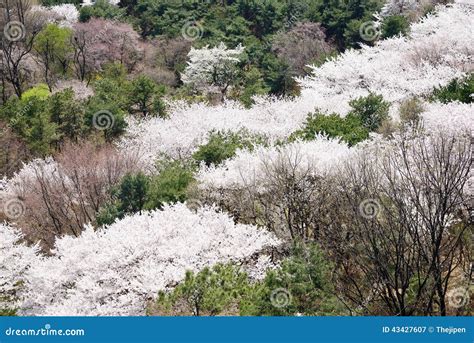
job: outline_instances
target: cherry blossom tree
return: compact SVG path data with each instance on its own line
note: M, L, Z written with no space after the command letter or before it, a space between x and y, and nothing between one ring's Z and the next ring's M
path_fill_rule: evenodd
M23 236L19 230L5 224L0 223L0 314L3 311L15 311L19 305L18 300L18 295L21 290L22 285L25 280L25 274L32 265L37 263L39 259L37 255L38 249L36 246L30 247L21 242Z
M59 4L61 5L50 6L52 7L38 6L32 6L31 10L35 15L43 18L46 23L54 23L61 27L66 27L71 28L74 24L78 22L79 12L76 7L72 4Z
M219 263L243 261L262 251L279 245L279 241L266 230L251 226L235 224L232 218L211 208L203 208L195 212L187 208L185 204L178 204L174 206L167 206L161 211L132 215L96 231L89 225L79 238L67 237L57 239L53 256L42 259L28 270L26 284L27 290L21 294L23 300L21 313L29 315L144 315L147 301L155 297L159 291L175 285L184 278L186 270L198 271L205 267Z
M190 84L197 89L202 91L211 92L216 89L224 99L228 89L235 81L236 73L236 64L240 61L239 56L245 49L240 45L233 49L228 49L225 44L221 42L218 46L211 48L207 46L201 49L192 48L188 55L189 61L187 66L182 76L182 81L186 84Z

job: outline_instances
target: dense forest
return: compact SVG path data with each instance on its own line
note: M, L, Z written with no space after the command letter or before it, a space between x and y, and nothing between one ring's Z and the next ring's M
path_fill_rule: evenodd
M174 316L179 315L313 316L332 315L472 315L474 284L473 276L474 198L473 150L474 114L474 5L465 0L102 0L2 0L0 24L0 315Z

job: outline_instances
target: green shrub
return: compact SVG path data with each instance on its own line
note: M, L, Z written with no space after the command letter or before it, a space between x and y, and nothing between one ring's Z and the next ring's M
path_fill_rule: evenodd
M160 292L158 299L154 306L148 309L148 314L165 315L190 315L199 316L203 315L210 316L226 314L229 315L236 315L240 314L240 307L245 308L248 301L254 289L250 283L246 273L242 272L236 267L230 264L217 264L212 269L207 267L196 274L190 271L187 271L183 282L178 285L173 291L168 293Z
M199 147L197 151L193 155L194 159L199 162L204 162L208 167L212 164L217 165L221 163L225 160L233 157L238 149L253 149L254 145L263 143L263 139L258 137L252 137L246 132L235 133L231 132L219 132L211 132L210 134L208 143Z
M60 92L56 93L51 96L48 101L48 111L51 117L51 121L57 125L57 129L60 140L69 139L78 141L76 140L85 132L85 106L74 98L74 92L70 88Z
M233 92L230 97L239 100L246 108L250 108L254 103L253 97L257 95L263 95L267 93L269 89L265 86L262 73L255 67L250 67L249 69L243 72L241 76L239 76L242 81L241 84L234 88L237 90L234 95Z
M73 90L69 88L51 95L46 85L42 84L27 90L20 99L12 97L0 108L0 116L27 144L33 154L40 155L47 155L53 153L66 140L76 141L80 138L85 138L89 135L103 135L106 141L110 141L122 133L126 127L125 117L126 113L124 109L127 98L121 99L123 91L118 82L112 79L101 79L95 84L96 92L94 96L90 97L85 101L76 100Z
M93 17L108 19L115 19L117 20L123 18L126 14L125 10L117 6L113 5L107 0L98 0L91 6L81 6L79 13L79 22L86 22Z
M10 98L4 106L0 107L0 118L4 119L17 134L24 139L32 153L35 155L44 156L52 153L55 143L59 141L59 136L56 123L52 122L50 114L48 110L48 98L43 98L40 91L40 96L34 95L35 91L25 98L20 99L16 98Z
M111 200L99 210L96 216L98 226L112 224L116 219L120 219L129 214L139 213L143 210L150 210L161 208L166 203L172 204L178 202L183 202L187 200L187 193L188 187L194 179L192 165L179 161L161 161L159 167L159 174L154 176L147 176L142 173L125 175L117 186L110 191L111 195Z
M351 117L358 118L362 123L362 125L370 131L375 131L379 128L383 121L388 118L390 103L385 101L381 95L377 95L371 92L368 96L364 97L360 97L351 101L349 103L352 108L348 115L349 119Z
M129 88L129 83L125 80L122 68L115 65L109 65L105 72L105 77L98 79L93 85L94 91L94 95L87 100L86 107L86 119L85 121L90 133L96 133L102 131L105 140L110 141L124 132L127 125L125 119L128 109L129 99L127 96Z
M115 222L116 219L121 219L124 217L125 213L121 212L119 209L121 205L118 201L114 201L109 203L108 203L99 209L99 211L96 216L96 221L98 226L109 225Z
M150 182L149 191L147 194L147 200L145 206L146 209L150 209L161 208L166 203L170 203L183 202L187 200L187 194L188 186L194 181L192 164L180 161L165 161L159 163L159 174L151 178Z
M113 223L117 218L119 219L123 218L126 214L131 214L141 212L145 205L149 188L149 178L142 173L135 174L137 175L128 174L123 177L119 185L111 191L113 201L100 209L96 219L99 226Z
M368 138L370 132L378 130L380 127L388 118L389 103L384 101L382 95L376 95L371 93L366 97L361 97L350 102L352 109L344 119L337 114L331 114L327 115L323 113L317 112L313 114L309 114L303 128L294 132L289 139L291 142L297 139L310 140L315 139L317 135L324 135L331 138L339 137L343 141L352 146Z
M405 16L401 15L395 15L387 17L383 20L382 27L382 38L388 38L393 37L399 35L406 35L408 32L410 24L409 24L408 20Z
M304 128L293 133L290 137L290 141L293 141L297 139L310 140L315 139L317 135L324 135L333 138L339 137L351 146L352 146L368 138L369 136L369 130L363 126L361 121L356 116L349 116L343 118L336 114L327 115L317 112L314 114L309 114L306 120Z
M130 111L137 111L144 116L148 115L164 117L166 116L165 105L160 96L164 93L164 87L160 87L151 79L148 76L140 75L132 81L130 85L130 89L128 97L129 101Z
M281 268L268 271L264 280L251 282L247 275L231 264L219 264L211 268L205 268L197 274L187 271L184 281L170 292L161 292L157 300L148 310L148 314L157 315L237 315L254 316L269 315L273 316L302 314L307 315L340 315L345 314L342 305L334 295L331 280L331 271L333 267L326 259L324 255L317 245L295 244L291 256L281 262Z
M102 133L104 141L110 142L115 138L121 135L125 130L127 126L127 122L125 120L126 113L111 102L109 103L101 103L93 99L86 107L86 119L85 121L88 128L88 133L93 134Z
M443 87L435 88L432 95L431 100L437 100L443 103L447 103L457 101L464 103L472 103L474 99L474 73L472 73L464 79L456 79L452 80L449 84Z
M283 315L288 316L297 314L310 315L335 315L343 313L342 305L335 296L331 280L331 272L333 268L332 264L327 261L322 251L316 244L306 245L300 243L296 243L293 249L292 255L281 263L281 268L268 272L263 283L264 287L261 292L259 302L257 307L258 315Z
M50 95L50 93L49 88L47 84L41 83L25 91L22 95L21 99L25 101L26 101L31 98L34 97L41 100L46 100Z

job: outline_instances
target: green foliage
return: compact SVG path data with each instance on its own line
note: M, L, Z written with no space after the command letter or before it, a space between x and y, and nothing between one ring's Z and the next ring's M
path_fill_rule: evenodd
M310 4L309 15L310 21L320 22L327 31L327 34L334 40L341 51L349 47L358 47L360 42L367 44L360 36L359 31L360 25L365 22L373 20L371 15L380 10L383 2L376 0L358 0L350 1L328 0L319 0Z
M96 216L96 221L98 226L109 225L113 223L118 219L122 219L125 214L119 211L120 206L121 206L119 202L115 201L108 203L99 209L99 211Z
M210 134L208 143L199 147L197 151L193 155L194 159L199 162L204 162L208 167L212 164L217 165L221 163L225 160L233 157L238 149L247 149L252 150L255 144L262 144L264 139L257 137L252 137L244 132L237 133L229 132L219 132L211 132Z
M4 120L27 144L33 154L42 156L53 153L66 140L76 141L80 138L84 138L88 135L103 135L106 141L110 141L122 133L126 127L125 117L129 106L128 83L117 78L102 78L94 83L95 95L84 101L76 100L72 89L67 89L51 95L46 84L40 84L24 92L21 99L11 97L0 109L0 119ZM108 113L113 125L101 131L102 127L97 124L95 114Z
M143 37L163 36L170 38L181 38L183 26L190 24L191 17L200 38L192 43L197 48L207 45L215 46L222 41L231 49L240 44L246 47L245 51L248 56L241 64L242 69L249 70L249 74L241 77L237 98L247 106L252 104L251 95L269 92L273 94L293 96L299 94L299 88L290 67L275 56L272 46L272 41L275 35L289 30L298 23L307 21L321 23L327 34L327 42L335 42L340 51L350 47L358 47L360 40L359 27L363 22L372 20L372 14L381 9L382 1L376 0L358 0L350 1L328 0L255 0L215 1L190 1L178 2L163 0L127 0L121 2L131 20L135 23ZM177 73L183 71L174 66L172 71Z
M38 99L39 100L44 100L50 96L50 93L48 85L41 83L27 90L23 93L21 97L23 101L28 101L28 99L33 98L33 97Z
M389 103L383 100L382 95L376 95L371 93L366 97L361 97L350 102L352 109L344 119L335 113L327 115L323 113L317 112L313 114L309 114L302 129L296 131L289 137L289 141L294 141L298 139L309 140L315 139L317 135L324 135L331 138L339 137L350 146L354 145L369 138L369 133L378 130L381 126L388 118Z
M146 201L146 197L148 190L148 183L149 181L146 176L142 173L138 173L137 175L130 175L125 176L120 185L119 191L117 195L117 200L121 203L120 211L127 213L133 213L140 212L144 207Z
M143 211L147 198L147 194L149 190L149 179L142 173L135 174L137 175L128 174L122 179L120 184L116 188L112 190L112 194L113 202L107 205L99 211L97 218L98 225L112 224L117 218L122 218L127 214L131 214Z
M439 101L443 103L447 103L455 101L466 103L472 103L474 100L474 73L471 73L466 77L462 79L454 79L447 85L443 87L435 88L431 97L431 101Z
M119 63L109 63L104 66L103 72L101 74L101 78L98 79L104 78L113 80L119 83L120 84L122 84L126 82L127 73L127 69L126 68L123 64Z
M184 202L187 198L187 191L188 187L193 181L193 170L192 166L185 162L179 161L163 161L158 164L159 174L150 180L150 188L147 197L147 201L145 205L145 209L150 209L161 208L166 203Z
M104 137L108 142L123 133L127 125L125 119L127 113L131 113L138 112L142 115L158 115L164 117L166 116L165 106L162 97L165 88L158 85L148 77L141 75L131 81L126 80L126 69L121 64L110 64L105 69L100 78L93 83L94 92L94 96L88 99L86 107L86 116L88 125L91 131L96 129L93 122L94 116L98 113L110 113L113 118L113 126L103 130Z
M96 217L97 223L99 226L113 223L117 219L121 219L126 215L140 212L143 210L149 210L160 208L166 203L184 202L187 198L187 193L188 187L193 180L193 171L190 165L179 161L162 161L158 167L159 171L158 175L152 176L147 176L141 173L135 175L129 174L122 179L119 185L111 190L111 201L101 208Z
M212 268L206 268L196 274L187 270L184 281L170 292L161 292L155 304L149 310L149 314L162 315L205 315L209 316L218 315L267 315L274 316L302 314L307 315L339 315L344 314L342 305L334 295L334 290L331 285L331 271L333 267L326 259L324 255L317 245L310 245L296 244L290 257L282 261L281 268L269 271L262 282L251 282L246 274L240 271L234 266L230 264L225 265L219 264Z
M342 314L342 306L334 295L334 289L332 288L331 273L333 266L326 259L320 248L316 244L306 245L299 243L294 246L292 254L289 258L283 261L280 269L268 272L263 283L265 287L262 292L260 300L257 307L258 315L286 316L298 314L309 315L335 315Z
M269 90L265 84L262 74L259 69L253 66L249 66L248 70L244 71L240 78L242 82L239 86L236 87L237 91L236 94L232 94L231 97L236 99L240 101L245 107L250 108L254 103L253 96L258 95L262 95L266 94Z
M299 87L297 83L294 78L291 68L288 64L274 56L269 54L265 58L262 64L265 68L264 75L265 81L270 89L271 93L279 95L288 95L295 96L299 95L300 91Z
M164 88L159 86L151 79L147 76L141 75L131 82L129 97L131 110L137 110L144 116L148 115L166 117L165 106L160 96L164 92Z
M408 20L405 16L401 15L395 15L387 17L383 20L382 27L382 38L388 38L399 35L406 35L409 29L409 25L410 25Z
M85 119L89 134L93 134L101 131L105 141L110 142L115 138L121 135L125 131L127 124L125 120L126 112L124 111L115 104L111 102L107 103L98 102L94 96L86 106L86 119ZM104 118L102 122L100 118ZM105 121L108 123L104 125Z
M65 138L77 141L80 136L82 136L85 129L85 110L83 105L74 99L74 92L70 88L52 95L48 102L48 110L51 117L51 121L57 125L58 140L62 140Z
M159 315L190 315L199 316L203 315L210 316L226 314L231 315L238 315L240 307L245 308L254 291L254 287L250 284L246 273L240 271L234 266L230 264L225 265L221 264L217 264L212 269L207 267L197 274L187 271L183 282L178 285L172 292L167 293L161 292L155 305L152 311Z
M110 4L110 2L106 0L98 0L91 6L81 6L79 13L79 21L83 22L87 22L90 18L95 17L109 19L114 19L119 20L123 18L126 14L125 10L117 6Z
M127 95L129 90L129 83L125 80L119 77L115 78L111 77L105 77L100 79L93 83L94 93L92 100L94 102L112 105L117 108L124 111L128 111L129 99Z
M86 122L90 132L97 132L98 128L102 130L105 141L110 141L124 132L127 125L125 119L129 106L128 90L129 85L125 78L125 73L122 67L115 65L110 65L104 73L105 77L99 79L93 84L94 92L94 96L90 97L86 104ZM97 117L101 114L105 114L111 124L105 126L97 125Z
M34 154L42 156L49 154L52 150L54 143L58 141L59 137L57 130L57 125L51 121L50 115L48 111L48 98L44 96L46 92L49 96L49 91L43 92L43 89L24 92L28 95L21 99L13 98L9 99L5 105L0 108L0 118L8 122L11 128L27 143L28 147Z
M362 25L366 22L370 22L370 18L364 18L362 19L352 20L348 22L344 31L343 36L343 45L347 47L354 48L358 48L361 44L370 45L373 43L371 41L367 41L362 38L360 34L360 29Z
M362 125L370 131L375 131L379 128L383 121L387 119L389 111L390 103L385 101L381 95L377 95L371 92L368 96L364 97L360 97L349 102L352 109L347 116L357 118L361 121Z
M347 116L343 118L336 114L331 114L327 115L322 113L317 112L314 114L309 114L306 120L305 125L302 129L295 131L290 137L290 141L293 141L297 139L310 140L315 139L317 135L324 135L333 138L339 137L351 146L352 146L368 138L369 136L369 130L363 126L361 120L355 116Z
M70 42L72 35L72 30L64 27L60 27L55 24L47 24L38 34L35 39L34 43L34 47L37 52L41 55L45 54L49 54L52 60L57 59L62 60L66 59L68 54L73 50Z
M257 38L261 38L269 34L274 33L281 28L281 24L283 21L283 16L282 9L283 1L254 0L253 1L243 0L237 0L236 5L238 13L246 20L250 23L250 30L254 33Z

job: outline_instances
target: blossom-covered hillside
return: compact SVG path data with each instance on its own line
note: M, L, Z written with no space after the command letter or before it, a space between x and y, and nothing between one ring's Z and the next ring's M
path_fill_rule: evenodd
M210 107L203 104L188 105L184 104L173 104L169 120L165 120L157 118L131 123L127 133L131 136L120 143L124 148L139 147L152 159L161 153L177 156L188 156L195 147L206 142L208 132L212 130L230 130L237 131L244 128L256 133L268 136L272 141L288 136L302 124L307 114L317 109L330 113L334 112L343 116L348 112L350 100L374 92L382 94L385 99L395 104L392 108L392 115L401 100L414 96L426 96L436 87L443 86L456 77L460 77L471 71L473 66L474 26L472 18L472 8L464 4L456 4L439 9L412 26L409 36L384 40L377 43L375 47L364 46L361 50L351 50L333 60L312 69L312 76L298 80L303 86L302 95L293 100L261 99L250 109L245 109L240 105L233 102L220 106ZM470 123L472 107L468 106L468 111L461 110L465 116L455 119L449 118L453 128Z
M244 261L253 257L261 251L281 244L270 232L250 226L234 224L228 216L208 208L201 209L194 213L181 204L158 211L131 216L97 232L89 226L79 238L65 237L57 240L52 257L40 257L35 255L36 249L26 247L20 243L17 231L7 226L1 226L3 268L2 279L8 281L0 290L9 293L17 282L23 282L20 292L22 314L29 315L141 315L145 313L146 301L157 295L158 291L171 287L183 279L185 270L197 271L220 262ZM267 267L272 265L268 260Z
M360 12L342 2L303 1L295 8L280 0L269 0L267 4L243 0L175 5L159 0L135 2L85 1L83 5L42 2L36 6L23 6L22 0L15 0L16 12L7 9L1 23L5 28L0 41L1 100L0 115L0 214L0 315L66 316L167 315L472 315L472 257L474 178L472 152L474 125L474 7L465 1L441 3L437 0L391 0L384 4L371 0L357 0Z

